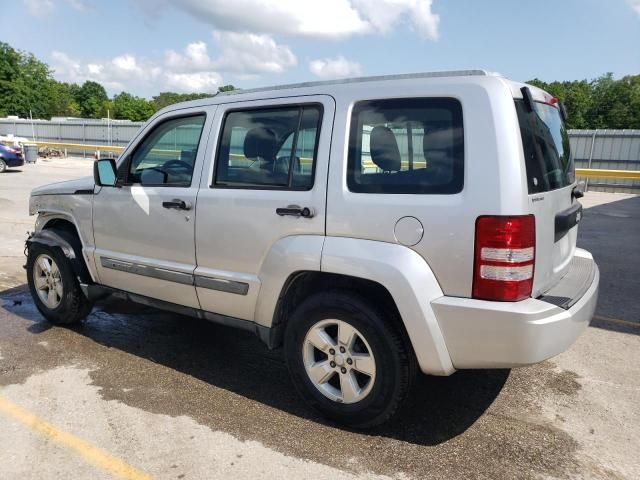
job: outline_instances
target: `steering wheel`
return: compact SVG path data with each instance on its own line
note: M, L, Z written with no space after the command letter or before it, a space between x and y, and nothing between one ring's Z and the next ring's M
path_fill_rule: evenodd
M167 162L163 165L163 169L181 168L190 171L193 169L193 166L186 162L181 160L175 159Z

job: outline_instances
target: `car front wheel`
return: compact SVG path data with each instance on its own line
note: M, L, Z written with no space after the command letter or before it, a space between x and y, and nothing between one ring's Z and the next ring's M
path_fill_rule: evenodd
M289 320L285 334L285 353L289 370L295 385L302 397L325 416L339 423L358 428L368 428L387 421L397 410L407 395L416 370L414 355L404 338L397 331L390 315L356 294L337 292L327 292L314 295L300 305Z
M27 278L30 291L35 304L42 315L53 324L71 324L79 322L90 313L92 305L82 292L68 260L58 248L37 244L32 244L29 249L27 260Z

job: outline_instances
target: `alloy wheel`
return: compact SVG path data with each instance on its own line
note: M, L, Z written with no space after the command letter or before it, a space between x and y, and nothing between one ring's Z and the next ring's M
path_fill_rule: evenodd
M62 300L64 289L60 270L56 263L49 255L41 254L36 259L33 266L33 282L39 298L51 311L59 306Z
M306 372L313 385L326 397L338 403L351 404L363 400L370 392L374 384L376 375L376 363L371 347L361 332L347 322L336 319L328 319L317 322L308 330L303 342L303 361Z

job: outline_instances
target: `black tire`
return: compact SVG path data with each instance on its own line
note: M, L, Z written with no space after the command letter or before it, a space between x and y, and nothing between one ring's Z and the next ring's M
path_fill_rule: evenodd
M0 173L4 173L6 171L7 167L6 162L5 163L4 159L0 158Z
M387 312L355 293L329 291L316 294L308 298L297 308L288 321L285 333L284 346L287 365L295 387L304 400L328 418L338 423L356 428L369 428L388 421L396 412L407 396L416 374L416 363L415 356L406 335L398 331L391 313ZM347 323L358 330L369 345L375 360L375 379L369 393L361 400L351 404L340 403L327 397L314 385L306 371L303 356L304 341L308 331L321 320L336 319Z
M93 305L85 296L80 289L79 283L70 263L59 248L33 243L29 248L26 267L28 284L31 295L38 310L49 322L55 325L70 325L78 323L90 313ZM34 280L34 264L41 255L46 255L56 262L59 269L63 292L58 306L52 309L43 302L37 292Z

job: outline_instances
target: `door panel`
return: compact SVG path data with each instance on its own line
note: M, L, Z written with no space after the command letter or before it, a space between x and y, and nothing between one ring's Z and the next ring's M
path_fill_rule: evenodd
M94 211L95 259L101 284L173 303L199 308L193 277L195 266L195 205L210 126L213 120L214 109L208 107L204 121L191 123L183 119L202 113L203 109L193 110L180 110L180 117L165 115L146 128L136 145L126 151L119 166L119 177L125 184L120 187L103 187L94 198Z
M545 291L554 285L568 270L570 262L575 254L578 229L577 224L571 228L560 238L555 239L555 218L557 214L568 209L577 203L573 198L572 194L573 184L567 187L529 196L530 208L536 219L536 250L535 273L533 291L534 296Z
M196 278L212 279L222 283L231 282L238 288L234 291L212 284L205 288L196 283L198 297L204 310L254 321L254 312L260 286L259 272L263 261L271 248L279 239L294 235L325 235L326 180L334 109L334 100L326 95L255 102L245 102L218 106L213 130L218 138L211 138L209 155L222 163L203 175L197 201L196 248L197 261ZM277 209L291 207L309 208L309 216L293 215L276 213ZM288 131L286 124L291 121L300 126L297 137ZM298 108L303 110L299 117L289 114ZM287 187L277 187L278 182L288 179ZM244 115L257 110L257 106L264 110L259 114ZM309 157L315 152L315 171ZM317 136L311 125L321 125ZM315 117L310 111L315 108L322 114ZM315 172L312 186L310 177L306 177L311 171ZM269 146L271 141L276 141L276 149ZM286 172L290 165L294 173ZM222 132L226 120L227 128Z

